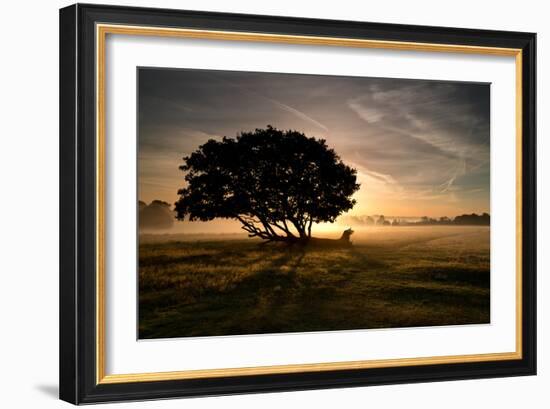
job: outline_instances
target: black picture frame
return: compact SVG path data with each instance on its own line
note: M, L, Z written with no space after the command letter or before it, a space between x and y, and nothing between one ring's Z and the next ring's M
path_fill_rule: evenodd
M536 121L536 35L531 33L448 28L236 14L78 4L60 9L60 365L60 399L76 404L100 402L316 389L526 375L536 375L536 158L535 143ZM96 23L106 23L132 25L308 36L491 47L514 48L522 51L522 208L522 359L492 361L276 374L102 384L97 382L98 358L96 348L97 297L96 290L96 153Z

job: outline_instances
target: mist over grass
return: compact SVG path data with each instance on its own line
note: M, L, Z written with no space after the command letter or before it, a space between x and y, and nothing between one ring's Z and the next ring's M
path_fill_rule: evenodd
M332 249L271 244L264 245L243 235L140 235L139 262L139 338L158 338L316 331L489 323L490 315L489 227L449 226L409 227L371 227L358 229L352 237L353 247ZM322 235L328 237L340 235L335 230Z

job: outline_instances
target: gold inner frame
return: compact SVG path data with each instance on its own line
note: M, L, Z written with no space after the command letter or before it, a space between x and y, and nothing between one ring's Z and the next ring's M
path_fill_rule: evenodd
M96 24L96 31L96 189L97 195L96 209L96 263L96 383L101 384L192 379L253 375L375 368L457 363L517 360L522 358L522 49L458 45L356 39L310 36L301 36L274 34L156 27L107 24ZM267 366L143 373L119 374L105 374L105 267L104 262L105 228L104 190L105 184L105 44L107 34L205 39L214 40L258 42L398 50L494 55L515 57L516 73L516 347L514 352L389 359Z

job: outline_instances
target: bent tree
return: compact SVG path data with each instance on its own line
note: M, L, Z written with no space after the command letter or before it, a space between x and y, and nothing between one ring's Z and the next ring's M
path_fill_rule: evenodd
M237 219L250 237L257 237L269 241L285 241L289 242L308 241L311 237L313 223L334 222L338 216L352 208L356 202L351 196L359 189L356 179L356 170L344 164L334 150L328 147L325 140L309 137L295 130L282 131L268 125L266 129L257 129L252 132L242 132L234 138L223 137L221 141L209 140L190 155L183 158L184 164L179 167L185 174L186 186L178 191L179 198L175 205L177 219L208 221L216 218Z

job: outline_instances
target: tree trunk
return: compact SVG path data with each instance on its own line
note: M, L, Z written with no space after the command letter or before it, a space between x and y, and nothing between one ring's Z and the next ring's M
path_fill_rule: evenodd
M303 221L292 218L288 220L292 225L298 234L298 237L288 228L287 220L283 220L276 222L268 222L267 218L256 215L252 216L246 215L235 215L234 217L241 222L243 230L247 232L249 237L259 237L267 243L272 242L282 242L290 244L307 244L311 238L311 221L308 226L308 220Z

